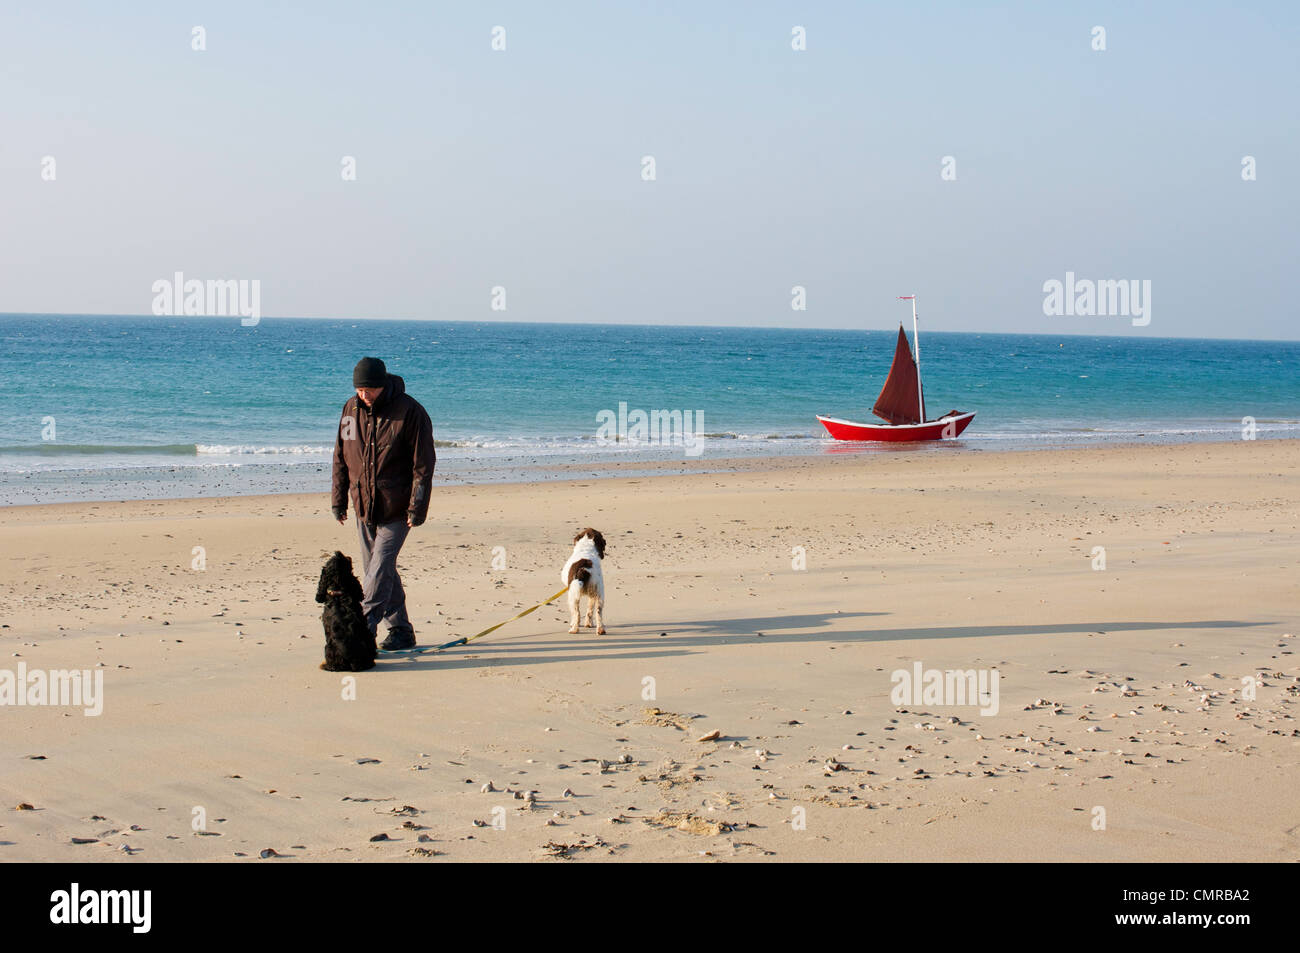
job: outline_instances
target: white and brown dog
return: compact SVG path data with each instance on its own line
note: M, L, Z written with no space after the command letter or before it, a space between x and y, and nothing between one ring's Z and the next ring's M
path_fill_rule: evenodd
M571 619L570 633L575 634L579 631L580 603L583 596L587 597L585 625L592 626L593 621L599 635L607 633L602 618L605 596L601 563L606 547L605 539L599 531L588 527L581 529L575 537L573 552L561 573L561 579L568 587L568 602Z

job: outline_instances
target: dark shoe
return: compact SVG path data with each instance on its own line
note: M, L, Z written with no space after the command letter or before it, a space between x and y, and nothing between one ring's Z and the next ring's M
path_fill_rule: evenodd
M416 647L416 641L413 632L398 632L390 631L387 637L379 648L385 651L394 651L407 650Z

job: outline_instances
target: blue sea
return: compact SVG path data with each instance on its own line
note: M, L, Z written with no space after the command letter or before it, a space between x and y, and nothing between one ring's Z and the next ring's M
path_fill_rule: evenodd
M608 461L691 461L695 467L732 457L840 452L974 452L989 449L1242 439L1243 418L1253 417L1258 440L1300 437L1300 342L1279 342L921 332L921 365L929 417L954 408L979 412L962 439L941 444L845 447L829 440L814 417L818 413L866 422L891 361L897 330L837 330L265 318L248 328L236 318L44 315L0 315L0 504L326 490L338 411L351 392L351 369L360 356L381 356L432 416L438 448L438 481L459 483L597 475ZM628 411L689 411L702 441L691 455L679 444L602 440L598 427L622 406Z

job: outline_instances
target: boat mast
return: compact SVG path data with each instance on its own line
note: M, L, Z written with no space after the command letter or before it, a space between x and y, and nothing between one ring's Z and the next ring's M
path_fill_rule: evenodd
M925 423L926 419L923 391L921 381L919 347L919 338L915 300L915 295L909 296L898 296L900 300L911 300L913 313L914 331L913 341L914 357L917 369L918 396L920 407L920 423Z

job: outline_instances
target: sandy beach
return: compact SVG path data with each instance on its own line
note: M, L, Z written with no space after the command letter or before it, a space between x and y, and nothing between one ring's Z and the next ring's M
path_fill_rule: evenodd
M337 548L357 558L357 529L330 521L326 494L7 507L0 510L0 669L102 671L102 714L71 706L6 705L0 712L0 860L122 861L829 860L1283 861L1300 859L1300 664L1300 440L1054 451L854 455L698 462L707 472L436 489L427 524L412 532L399 561L421 645L474 633L552 594L576 528L593 525L607 536L608 635L568 635L564 607L548 606L471 645L439 654L392 658L351 679L319 670L323 642L315 589L322 558ZM893 672L922 669L998 671L998 708L893 701Z

